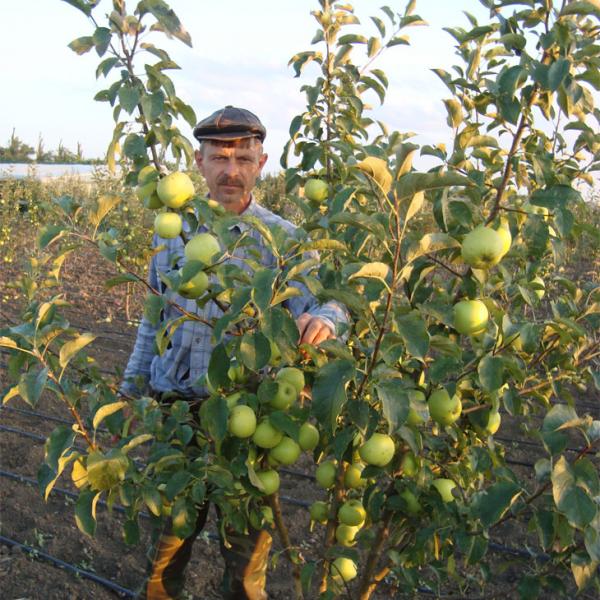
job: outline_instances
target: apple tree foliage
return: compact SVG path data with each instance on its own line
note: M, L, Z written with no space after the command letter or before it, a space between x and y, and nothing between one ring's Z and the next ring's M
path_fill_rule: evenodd
M420 146L375 118L370 103L384 104L389 81L376 58L408 43L407 30L423 23L412 0L400 14L386 7L362 25L348 3L319 0L313 49L299 53L289 61L297 77L316 77L302 86L307 108L290 123L290 139L281 158L289 196L304 216L294 238L251 218L232 216L198 194L178 211L193 232L202 223L217 237L222 251L209 265L197 261L164 274L165 293L149 288L144 315L157 326L156 351L164 352L175 330L197 314L184 311L176 290L204 270L211 284L196 303L216 302L223 313L208 323L215 345L204 381L211 395L203 402L181 400L161 406L151 397L123 398L85 351L95 336L74 330L63 315L61 294L50 297L35 269L22 278L28 302L19 325L1 330L0 345L10 350L9 373L14 382L3 392L3 402L19 396L34 407L45 389L66 402L75 426L57 428L48 439L38 481L46 497L67 466L80 493L75 516L83 533L94 534L98 498L121 503L126 509L125 540L137 543L140 511L147 510L155 522L170 517L179 536L193 531L197 505L209 499L220 507L225 525L241 530L274 522L294 571L296 597L318 588L324 599L349 594L368 599L379 584L401 592L426 588L437 593L450 583L462 591L492 579L493 544L515 523L534 552L517 590L524 597L534 597L544 590L598 589L600 557L599 421L576 401L600 386L597 368L600 289L588 282L575 282L561 273L569 240L578 233L575 210L600 163L599 111L593 100L599 87L598 5L596 1L480 0L491 16L483 25L467 12L467 28L446 28L456 42L457 65L450 71L434 70L449 92L444 102L452 143ZM92 20L95 31L70 43L77 53L95 50L102 59L96 74L115 80L95 98L111 105L116 125L107 158L112 166L119 154L125 187L135 185L141 169L151 163L160 173L168 153L191 162L192 147L176 126L179 116L195 125L194 111L179 99L165 71L178 67L165 51L147 41L154 31L191 43L179 19L162 0L141 0L130 15L123 0L115 0L105 26L97 25L95 1L66 0ZM279 461L245 435L247 423L237 423L231 434L229 415L244 405L295 444L303 423L312 422L320 432L312 457L331 472L318 474L323 543L316 558L303 557L299 540L290 539L276 493L265 498L265 487L277 489ZM39 233L40 250L62 257L83 243L92 244L116 267L109 286L130 282L149 287L127 262L118 225L108 219L122 195L101 195L87 225L76 218L79 206L74 198L58 197L54 220ZM300 282L322 302L338 301L348 309L349 323L336 340L298 348L299 331L284 302L297 294ZM511 240L498 263L483 271L465 264L461 250L464 237L479 226L508 230ZM285 365L302 369L308 387L289 408L271 405L279 390L276 373ZM489 316L484 326L468 336L455 329L454 304L467 299L484 302ZM277 259L278 270L262 268L257 255L241 264L225 260L242 245L252 257L256 241L254 231ZM339 530L338 511L349 500L364 507L367 522L357 531ZM328 187L327 199L317 202L301 196L308 179L321 179ZM523 466L516 435L539 448L534 467ZM421 172L412 165L416 156L427 156L433 167ZM163 322L165 308L175 308L177 318ZM240 236L231 231L240 220L246 224ZM151 58L141 73L136 61ZM118 436L110 443L101 427Z

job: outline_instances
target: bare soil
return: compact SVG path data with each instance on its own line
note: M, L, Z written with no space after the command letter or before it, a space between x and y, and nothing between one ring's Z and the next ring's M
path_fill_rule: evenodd
M74 523L73 499L54 491L46 503L36 486L4 477L0 478L0 523L3 536L32 547L112 581L129 590L135 590L143 580L145 567L144 549L147 545L149 532L145 521L141 545L134 547L127 546L122 539L121 517L116 511L110 517L103 508L99 513L98 530L93 539L83 536ZM64 284L61 289L72 305L68 312L72 323L100 335L93 346L93 354L108 374L124 367L135 339L135 318L141 311L140 295L127 297L125 288L103 289L102 282L113 274L108 263L91 251L69 258L63 270ZM115 592L7 545L0 544L0 577L3 600L111 599L115 597ZM7 409L0 409L0 470L34 479L43 457L43 443L6 429L10 428L46 437L55 425L51 421L15 411L10 408L29 408L21 402L11 401ZM204 600L218 599L222 564L217 544L213 540L201 538L197 540L188 573L187 597ZM490 557L492 582L485 594L486 599L519 597L516 587L523 572L533 569L534 563L501 553ZM8 285L21 272L22 264L0 264L0 327L18 318L15 295ZM283 503L286 520L291 526L292 539L303 539L304 550L309 554L319 547L321 535L315 531L306 539L308 516L303 508ZM292 595L289 569L276 544L268 585L269 598L288 600ZM314 501L314 492L303 478L284 476L281 495L298 500ZM523 548L526 534L514 525L506 524L496 540L499 544ZM68 411L54 399L44 396L36 409L40 413L69 419ZM541 451L520 447L511 455L531 465ZM476 588L465 596L455 588L444 593L445 598L476 598L482 594ZM501 432L508 437L519 437L518 426L507 421ZM5 356L0 355L0 390L6 385ZM378 594L377 598L408 597L386 588ZM74 491L68 477L59 479L58 487ZM308 472L312 470L311 460L307 456L298 468ZM587 403L599 406L598 397L586 399ZM431 594L418 593L409 597L431 598ZM207 530L214 533L214 520ZM600 418L598 407L593 417Z

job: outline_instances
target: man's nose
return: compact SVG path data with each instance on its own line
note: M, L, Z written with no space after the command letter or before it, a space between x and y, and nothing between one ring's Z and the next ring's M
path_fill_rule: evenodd
M237 174L239 172L239 168L236 160L234 159L229 159L226 164L225 167L225 173L230 176Z

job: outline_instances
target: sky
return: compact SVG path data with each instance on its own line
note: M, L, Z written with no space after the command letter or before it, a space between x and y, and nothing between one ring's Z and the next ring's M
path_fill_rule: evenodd
M193 48L156 34L155 45L166 48L182 70L168 72L173 79L179 96L193 107L199 119L228 104L245 107L258 114L268 131L264 147L270 156L265 171L279 170L279 159L292 118L304 110L305 100L300 86L313 81L316 71L308 69L305 76L296 79L288 61L295 53L315 48L310 43L318 25L309 12L318 8L318 0L170 0L171 5L192 37ZM19 138L35 147L41 134L46 149L56 149L60 141L73 151L80 142L86 157L104 156L114 125L111 105L92 100L96 93L108 86L102 76L96 81L95 70L101 59L92 51L80 57L66 46L73 39L93 33L93 27L84 14L61 0L0 0L0 53L2 57L0 105L0 145L6 144L14 127ZM451 67L456 61L453 38L441 28L449 26L470 27L463 11L467 11L484 23L488 14L478 0L417 0L416 11L429 26L408 28L402 32L410 34L411 46L397 46L386 51L376 66L384 70L390 81L386 103L374 113L392 129L417 133L414 141L421 144L445 141L449 134L442 99L449 97L449 91L430 69ZM379 8L385 0L356 0L352 3L363 26L361 32L376 33L369 16L383 16ZM101 25L112 2L103 0L94 12ZM389 0L386 4L396 12L403 13L407 0ZM182 132L191 139L191 128L183 123Z

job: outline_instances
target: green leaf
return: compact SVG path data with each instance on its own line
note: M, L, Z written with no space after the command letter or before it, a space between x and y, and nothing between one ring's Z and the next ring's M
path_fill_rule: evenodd
M575 476L564 456L560 456L553 469L551 477L552 485L553 497L558 510L566 516L571 526L582 529L592 521L597 513L597 507L588 494L582 489L576 485Z
M252 371L258 371L268 363L271 353L269 340L260 332L251 333L247 332L243 336L239 346L239 357L242 363Z
M215 442L219 445L225 437L227 433L228 407L225 399L220 396L215 396L204 401L201 405L199 412L202 426L206 429Z
M525 69L519 65L511 67L502 72L498 78L498 88L501 96L508 98L512 98L522 77L526 74Z
M416 358L423 359L429 350L430 339L426 324L420 315L418 311L414 311L406 315L397 318L396 323L398 331L404 342L409 353Z
M143 7L151 13L165 30L169 34L178 39L190 47L192 46L191 38L189 34L184 28L174 11L162 0L143 0Z
M252 299L261 312L265 312L270 304L273 291L273 285L277 276L277 270L265 268L257 270L254 274L252 282Z
M80 493L75 508L75 516L77 527L87 536L93 537L95 533L97 524L96 519L96 505L101 493L90 490L85 490Z
M587 15L595 15L600 18L600 8L595 0L575 0L565 5L561 11L561 16L576 15L584 16Z
M151 293L146 296L144 304L144 310L143 315L154 327L158 326L162 318L162 312L166 305L165 298L161 295Z
M94 43L95 47L97 53L100 57L104 55L110 44L111 40L111 30L105 27L98 27L95 31L92 38Z
M137 520L133 519L129 519L125 521L123 526L124 540L126 544L131 545L138 545L140 538L140 529Z
M72 41L68 46L70 48L79 55L85 54L95 46L93 38L90 36L83 36Z
M144 139L142 136L135 134L128 134L123 143L123 152L127 157L132 159L144 157L146 156L146 144Z
M228 385L230 381L227 373L230 366L230 359L223 345L221 343L214 347L210 357L207 375L210 382L213 387L219 387Z
M115 57L109 57L103 61L99 64L96 70L96 79L102 74L105 78L113 67L119 62L119 58Z
M422 236L417 247L415 248L411 248L408 254L407 259L408 262L412 262L416 259L426 254L437 252L442 250L460 247L460 243L450 235L443 233L431 233Z
M92 7L86 0L62 0L72 6L83 12L88 17L91 15Z
M349 381L353 378L355 370L352 362L345 360L336 360L327 364L317 373L312 390L312 411L321 426L333 432L336 428L338 418L347 400L346 387Z
M70 360L84 347L93 342L96 337L94 334L86 332L67 342L61 347L59 357L59 363L62 368L66 367Z
M430 190L454 186L462 186L471 187L475 185L473 181L467 177L455 172L448 172L446 173L408 173L402 176L396 185L396 193L399 199L408 198L413 198L417 192Z
M568 75L570 68L570 61L564 58L559 58L549 67L548 74L548 86L551 91L556 91L560 86Z
M388 423L390 433L396 431L399 427L405 423L410 407L410 402L408 393L400 380L383 381L375 386L381 403L384 417Z
M584 535L584 539L585 547L590 557L595 561L600 562L600 511L591 523L585 528Z
M35 407L39 400L48 378L48 368L46 367L36 371L32 370L23 374L19 381L18 388L19 394L30 406Z
M42 229L38 237L38 247L41 249L45 249L49 244L57 239L62 235L63 231L63 225L48 225Z
M143 94L140 101L144 115L148 121L152 122L159 118L163 112L165 99L164 95L160 90L152 94Z
M482 524L486 529L490 527L498 521L522 492L521 488L513 482L505 481L501 481L494 484L484 492L477 493L474 497L473 506L473 513L476 518L479 518Z
M495 357L487 354L479 363L477 368L480 381L484 390L488 392L492 392L499 389L504 384L504 363L501 357Z
M181 469L173 474L167 483L164 493L168 501L173 501L177 495L181 493L185 489L192 478L192 474L189 472Z
M131 115L137 106L140 101L140 92L138 88L130 85L124 85L118 90L118 95L120 103L124 110Z
M177 536L182 539L189 537L194 531L196 527L197 517L197 510L191 498L183 497L177 499L173 505L171 515L173 533Z

